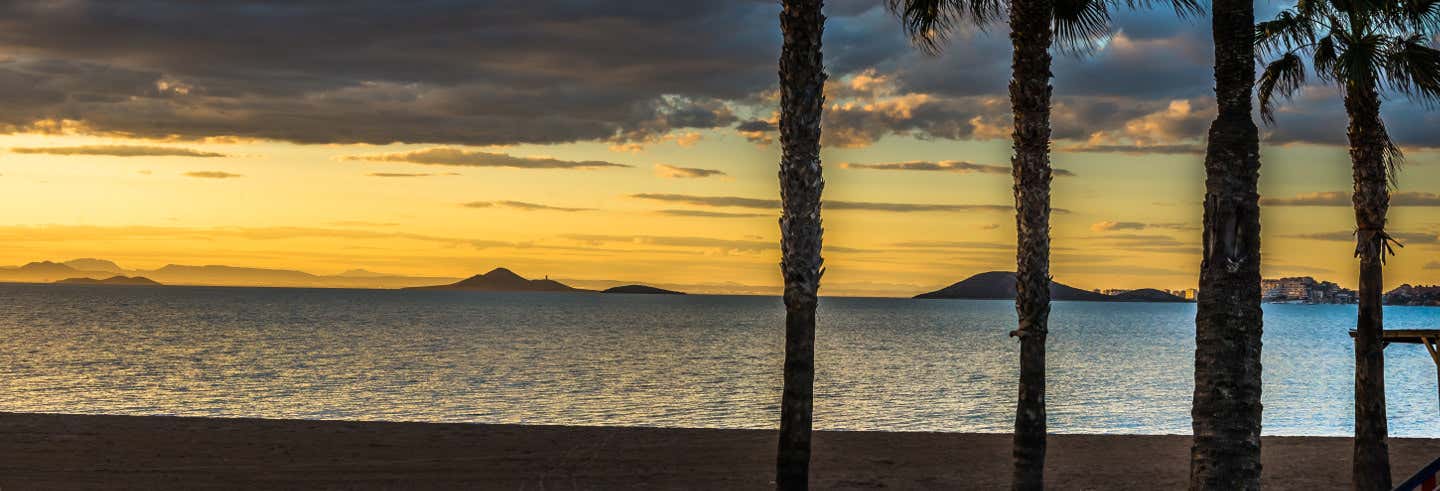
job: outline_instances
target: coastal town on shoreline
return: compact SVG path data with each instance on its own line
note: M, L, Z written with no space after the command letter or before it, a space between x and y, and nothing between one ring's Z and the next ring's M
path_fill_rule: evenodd
M1358 300L1357 292L1329 281L1318 280L1308 277L1287 277L1275 279L1262 279L1261 283L1262 301L1266 303L1293 304L1356 304ZM1431 286L1403 284L1384 294L1384 304L1389 305L1422 306L1440 306L1440 285ZM1158 290L1192 302L1196 299L1197 288L1171 290L1167 289ZM1106 295L1119 295L1131 291L1123 289L1103 289L1095 288L1094 292Z

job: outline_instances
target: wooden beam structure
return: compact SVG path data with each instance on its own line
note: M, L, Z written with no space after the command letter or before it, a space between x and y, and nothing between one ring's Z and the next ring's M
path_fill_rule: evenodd
M1382 339L1386 347L1391 343L1412 344L1419 344L1425 347L1437 367L1437 386L1440 386L1440 329L1404 329L1390 330L1383 330ZM1356 335L1356 331L1351 330L1349 334L1352 338Z

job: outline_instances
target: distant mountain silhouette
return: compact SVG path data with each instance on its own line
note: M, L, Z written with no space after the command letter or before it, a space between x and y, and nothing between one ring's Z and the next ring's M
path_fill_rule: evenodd
M113 276L113 273L102 272L98 271L94 272L81 271L64 264L48 261L32 262L18 267L0 268L0 281L8 282L49 283L67 278L78 277L104 277Z
M358 278L374 278L395 276L387 274L374 272L364 269L357 269L359 268L345 271L336 275L337 277Z
M685 293L648 286L646 285L633 284L614 287L605 290L601 293L618 294L653 294L676 295L685 295Z
M1132 290L1111 296L1112 301L1131 302L1186 302L1185 299L1157 289L1146 288L1142 289Z
M507 269L502 267L480 275L476 275L453 284L405 288L409 290L450 290L473 291L506 292L588 292L593 290L585 290L577 289L549 279L529 280Z
M119 274L125 271L115 262L109 260L90 258L80 258L63 262L64 265L79 271L105 272Z
M914 297L920 299L1014 299L1016 284L1015 272L993 271L978 274L937 291L921 294ZM1149 289L1136 290L1119 295L1113 296L1071 287L1052 280L1050 284L1051 299L1058 301L1094 301L1107 302L1111 301L1146 302L1184 302L1181 298L1157 290Z
M83 258L60 263L48 261L39 261L16 267L0 267L0 282L50 283L73 278L107 279L114 276L142 276L169 285L252 286L330 288L398 288L427 285L458 280L452 277L417 277L381 274L358 269L332 276L314 274L293 270L240 267L220 265L195 266L171 264L154 270L127 270L107 259Z
M97 279L84 277L70 278L58 281L55 283L64 284L101 285L145 286L162 286L162 284L144 277L137 276L133 277L125 276L114 276L106 279Z

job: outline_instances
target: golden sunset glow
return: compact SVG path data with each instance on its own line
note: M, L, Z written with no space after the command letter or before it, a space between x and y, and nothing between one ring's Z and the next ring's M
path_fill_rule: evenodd
M531 277L550 276L582 286L642 281L701 293L778 293L778 200L773 5L728 9L723 20L744 27L732 38L759 44L730 46L726 40L684 39L693 50L735 49L710 65L693 63L682 53L656 50L644 64L631 57L592 59L575 45L515 47L482 59L359 51L354 66L323 66L321 52L276 56L230 71L198 68L182 49L130 56L74 51L40 31L0 67L32 85L18 87L0 139L1 266L92 257L111 260L128 270L151 270L170 264L286 269L328 275L358 269L396 275L460 278L504 266ZM822 145L826 176L824 295L911 296L983 271L1014 269L1013 203L1003 35L968 34L937 60L920 58L880 7L837 12L831 32L851 34L827 42L831 64ZM1198 25L1143 16L1121 19L1116 34L1086 58L1057 57L1053 157L1053 277L1081 288L1193 288L1199 264L1204 131L1214 116L1207 38ZM1354 286L1350 166L1343 141L1344 117L1333 89L1307 88L1264 133L1262 181L1265 276L1306 275ZM1440 157L1429 134L1431 115L1395 100L1392 128L1408 153L1390 213L1390 227L1407 246L1387 266L1387 287L1440 281L1440 196ZM582 22L571 26L577 39L621 43L605 30ZM976 79L945 77L956 63L990 66ZM26 30L64 20L37 10ZM245 11L225 18L261 22L268 13ZM316 59L311 67L290 66L289 56ZM204 38L215 53L231 46ZM396 39L429 34L404 31Z

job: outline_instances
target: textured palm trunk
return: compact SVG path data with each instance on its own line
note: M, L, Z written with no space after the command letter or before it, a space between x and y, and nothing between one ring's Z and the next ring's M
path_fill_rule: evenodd
M780 219L786 329L784 384L781 406L781 424L777 458L777 489L800 490L808 488L811 441L814 368L813 358L817 297L823 262L821 255L822 233L820 210L824 184L819 153L825 76L821 48L824 19L821 0L783 0L780 18L783 42L779 65L781 104L779 127L782 152L779 175L783 212Z
M1384 230L1389 203L1387 153L1388 147L1379 114L1380 101L1375 87L1351 84L1346 91L1345 104L1350 121L1348 130L1354 182L1353 202L1357 228L1357 243L1355 254L1360 260L1359 285L1359 311L1355 341L1355 433L1352 474L1353 487L1357 490L1390 490L1391 484L1387 444L1387 427L1384 386L1382 295L1382 266L1388 238Z
M1260 488L1261 374L1262 322L1260 281L1259 162L1258 130L1252 118L1251 92L1254 86L1254 16L1252 0L1213 0L1212 11L1218 115L1210 128L1205 162L1206 180L1203 226L1203 252L1197 296L1195 382L1192 415L1193 440L1190 480L1191 490L1255 490Z
M1049 159L1051 87L1052 0L1011 0L1010 12L1012 50L1012 78L1009 87L1014 122L1012 167L1017 227L1017 285L1016 306L1019 327L1011 334L1020 340L1020 372L1013 447L1014 464L1012 490L1043 490L1046 447L1046 341L1050 308L1049 231L1051 169Z

